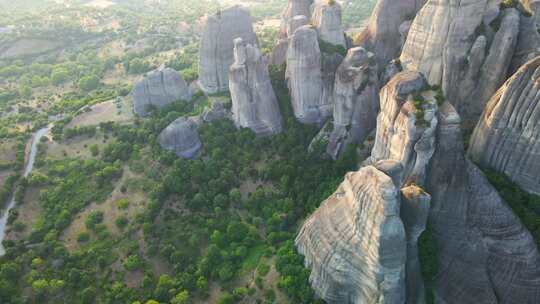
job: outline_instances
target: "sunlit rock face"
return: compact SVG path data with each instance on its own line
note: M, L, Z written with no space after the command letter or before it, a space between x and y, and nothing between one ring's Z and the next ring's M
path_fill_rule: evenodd
M439 110L439 127L437 133L436 151L431 161L428 183L426 190L432 197L429 220L438 245L439 265L439 272L435 278L435 297L437 303L486 303L538 303L540 299L540 256L534 240L530 234L477 167L464 156L463 143L460 126L461 122L458 114L449 103L445 103Z
M235 42L234 52L235 56L235 61L230 69L229 83L232 101L233 120L238 127L250 128L258 135L269 135L278 133L282 131L282 120L276 96L272 87L268 71L268 64L265 57L261 53L258 48L250 44L246 44L240 37Z
M409 31L400 59L404 69L418 71L424 74L431 85L441 85L447 99L452 102L465 118L476 117L481 113L487 101L507 78L508 73L537 53L538 36L532 19L515 8L499 9L499 1L479 0L464 1L446 0L429 0L416 16Z
M195 123L188 118L180 117L164 129L160 134L158 138L158 141L162 148L174 152L179 157L190 159L196 158L199 156L202 149L202 145L197 132Z
M316 293L328 303L354 304L371 303L405 303L405 271L407 243L404 226L399 216L400 210L400 195L390 176L372 166L367 166L356 172L347 174L344 181L333 195L328 198L303 225L296 239L297 250L305 256L306 267L311 268L310 281Z
M177 71L169 68L165 68L150 72L144 79L136 83L132 92L134 112L138 115L143 117L148 115L151 108L154 107L159 109L177 100L183 100L187 101L191 100L192 96L190 88Z
M295 16L306 16L309 21L311 18L311 10L310 8L312 4L313 0L289 0L286 7L282 13L280 30L278 39L289 38L294 32L291 33L290 29L290 25L292 20Z
M200 45L199 72L199 84L202 90L208 93L214 93L226 91L229 89L228 79L229 69L234 60L233 47L234 49L234 39L241 38L247 43L256 45L257 39L253 30L251 17L248 11L240 6L233 6L233 7L223 10L214 15L207 16Z
M334 159L338 158L340 153L347 144L352 143L361 143L369 133L375 128L377 115L379 106L379 98L378 71L374 55L363 48L357 47L349 50L346 57L341 64L336 73L334 89L333 129L328 141L327 153Z
M488 103L477 125L470 142L469 155L475 162L485 167L494 169L506 175L524 189L532 193L540 195L540 62L540 56L527 63L503 85Z
M326 1L315 2L314 12L312 18L314 27L316 27L320 37L324 41L336 45L346 46L346 42L344 34L344 30L342 24L342 9L340 4L336 2L330 3Z
M308 124L322 124L331 112L332 104L322 98L323 94L323 87L321 53L319 48L317 31L311 26L307 25L296 30L290 41L287 56L287 65L286 76L291 96L292 105L295 116L300 122Z
M425 2L425 0L379 0L371 16L368 26L355 40L355 44L364 48L374 53L377 57L379 67L384 68L388 62L398 57L402 48L403 23L412 20Z

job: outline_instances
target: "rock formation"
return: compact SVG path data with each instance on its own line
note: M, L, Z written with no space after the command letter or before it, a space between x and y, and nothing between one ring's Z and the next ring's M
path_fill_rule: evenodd
M177 100L184 100L189 101L193 97L189 87L178 72L169 68L163 68L151 72L142 80L136 83L132 92L134 112L141 117L147 116L151 107L161 108Z
M215 93L229 90L228 78L229 69L234 60L233 50L234 46L233 40L240 37L247 43L255 45L257 41L256 35L253 30L251 18L249 12L240 6L235 6L221 11L214 15L206 17L206 21L200 45L199 72L199 84L202 90L208 93Z
M342 25L342 11L341 6L338 2L333 2L319 1L321 2L316 2L312 18L313 24L317 29L320 39L328 43L335 45L340 45L346 48L346 43L344 29Z
M246 44L240 37L235 40L234 53L235 61L230 69L229 82L232 101L232 105L233 119L238 127L243 127L252 129L257 135L269 135L278 133L282 131L282 120L277 100L271 84L266 58L262 55L258 48L250 44Z
M329 138L327 152L333 159L337 158L344 147L350 143L361 143L365 138L375 127L379 105L378 90L379 92L376 61L373 54L360 47L349 49L346 57L341 64L337 71L335 79L334 92L333 130Z
M290 91L293 110L296 117L300 122L308 124L322 124L331 113L332 107L331 101L323 99L323 86L321 57L316 30L312 26L306 25L296 30L290 41L287 56L287 64L286 77Z
M355 40L355 44L364 48L374 53L377 56L379 68L384 68L388 62L398 57L402 47L403 23L410 22L423 5L426 0L379 0L371 16L368 26Z
M506 175L524 189L532 193L540 195L540 62L540 56L527 63L505 83L503 87L492 97L483 113L470 141L469 155L474 161L483 166L494 169Z
M291 20L296 16L306 16L310 21L311 14L311 10L310 8L313 1L311 0L289 0L287 6L282 13L281 19L281 23L279 35L278 39L289 38L294 32L294 30L291 34L290 29Z
M537 52L539 38L531 18L516 8L507 8L499 9L499 1L477 0L462 2L456 2L452 0L429 0L418 13L411 26L400 59L404 69L418 71L424 74L431 85L441 85L446 97L468 118L474 117L482 111L487 101L504 81L512 67L521 64Z
M274 65L281 65L286 62L287 52L289 46L289 42L290 38L298 28L310 24L310 19L306 16L302 15L298 15L290 19L287 26L286 31L286 36L282 38L279 38L274 48L270 57L270 63Z
M158 137L158 141L162 148L168 150L173 151L177 156L188 159L196 158L199 156L202 149L202 145L197 132L195 123L188 118L180 117L173 122L162 131Z
M437 303L461 303L465 304L482 303L538 303L540 299L540 256L534 240L478 168L464 157L463 143L460 127L461 122L458 114L449 103L445 103L440 109L436 148L435 153L431 161L427 190L432 196L432 205L429 218L439 250L439 272L435 279L435 298Z
M310 281L317 295L329 303L405 303L405 286L406 238L403 224L399 216L400 210L400 196L391 178L383 172L372 166L367 166L356 172L347 174L344 181L333 195L328 198L304 224L296 239L298 251L305 256L306 266L311 267Z

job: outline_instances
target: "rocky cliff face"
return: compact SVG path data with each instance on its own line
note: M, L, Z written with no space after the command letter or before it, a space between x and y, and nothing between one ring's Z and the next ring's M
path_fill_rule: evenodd
M253 30L251 18L249 12L245 9L239 6L233 6L233 7L223 10L212 16L207 16L200 45L199 72L199 85L206 93L215 93L229 90L228 78L229 69L234 60L233 50L234 46L233 40L240 37L247 43L256 45L257 39Z
M160 134L158 138L158 141L162 148L174 152L177 156L188 159L196 158L199 156L202 149L202 145L197 132L195 123L188 118L180 117L164 129Z
M310 23L310 18L306 16L302 15L297 15L288 21L288 24L286 30L286 36L282 38L279 38L274 48L270 57L270 63L274 65L281 65L286 62L287 52L289 46L289 42L290 38L298 28Z
M441 85L446 96L458 109L468 117L479 115L489 98L505 80L513 62L517 65L537 52L538 36L527 14L515 8L499 9L499 1L478 0L462 2L451 0L429 0L418 13L412 24L400 58L404 69L419 71L425 75L431 85Z
M324 41L336 45L346 46L346 42L342 22L342 11L341 6L338 2L329 3L325 1L320 2L316 2L313 14L312 16L313 24L316 27L320 37Z
M189 101L193 97L190 89L179 73L172 69L168 68L151 71L144 79L136 83L132 92L134 112L138 115L143 117L148 115L148 112L151 107L161 108L177 100L184 100Z
M459 115L448 102L441 107L439 118L440 124L437 133L436 151L431 162L427 190L432 195L430 220L439 249L439 271L435 281L436 301L440 303L538 303L540 299L540 256L534 240L476 166L464 157Z
M293 32L290 32L290 26L292 19L296 16L306 16L309 20L311 17L311 10L310 8L312 4L313 0L289 0L287 6L282 13L280 30L278 38L280 39L289 38Z
M329 101L322 98L323 94L322 64L321 59L321 53L319 48L317 31L311 26L307 25L297 29L291 39L287 54L287 65L286 76L291 95L292 104L295 116L300 122L308 124L322 124L331 112L332 105Z
M333 130L329 138L327 152L332 158L336 159L344 147L350 143L357 143L362 142L365 138L375 127L379 105L378 90L378 70L375 59L373 54L360 47L349 49L347 56L337 70L335 79L334 94Z
M356 45L360 46L376 54L378 61L379 68L384 68L388 62L399 56L402 46L402 37L405 33L403 24L412 20L418 11L427 0L379 0L372 14L367 28L355 39Z
M492 168L506 175L523 188L531 193L540 194L540 67L540 56L526 63L526 64L502 86L489 102L477 125L470 142L469 155L474 161L486 167Z
M333 195L327 199L313 215L307 219L299 233L296 242L299 252L305 256L306 265L312 269L310 281L317 294L328 303L404 303L405 293L406 238L403 224L399 216L400 208L400 197L391 177L374 167L368 165L357 172L347 174L344 181Z
M276 96L273 90L268 72L268 64L265 57L261 53L258 48L250 44L246 44L240 37L235 40L234 54L235 60L230 69L229 83L232 100L232 105L233 119L238 127L243 127L252 129L257 135L269 135L278 133L282 131L282 120Z

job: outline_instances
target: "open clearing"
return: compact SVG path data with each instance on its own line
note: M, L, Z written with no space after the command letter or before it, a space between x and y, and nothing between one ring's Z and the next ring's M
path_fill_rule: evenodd
M0 59L9 59L26 56L34 55L44 53L55 49L59 47L58 43L54 41L37 39L25 39L27 38L19 40L12 45L0 55Z
M120 102L118 104L113 100L111 100L94 105L90 107L90 111L85 112L75 117L65 128L69 128L100 125L100 123L111 122L125 123L131 121L134 116L131 110L131 106L127 98L120 98Z

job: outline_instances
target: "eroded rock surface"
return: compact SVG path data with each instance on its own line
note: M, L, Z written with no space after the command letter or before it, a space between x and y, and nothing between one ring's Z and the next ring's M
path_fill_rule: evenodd
M268 64L266 59L261 53L258 48L250 44L246 44L241 38L235 40L234 54L235 52L235 61L230 69L230 88L232 103L233 120L238 127L251 128L257 135L269 135L278 133L282 131L282 120L276 96L272 87L268 70Z
M247 10L240 6L233 6L233 7L223 10L211 16L207 16L203 33L200 45L199 72L199 84L202 90L208 93L214 93L226 91L229 89L228 79L229 69L234 60L233 47L234 49L234 39L241 38L247 43L256 45L257 39L252 26L251 16Z
M154 107L159 109L177 100L191 100L192 96L191 90L178 72L169 68L165 68L150 72L144 79L136 83L132 92L134 112L138 115L143 117L148 115L151 108Z
M272 51L270 58L270 63L274 65L281 65L286 62L287 52L289 46L289 42L290 38L298 28L310 23L310 18L306 16L302 15L298 15L290 19L286 28L286 35L283 37L278 39L276 45Z
M188 118L180 117L173 122L162 131L158 137L158 141L162 148L174 152L177 156L188 159L198 158L202 149L202 144L196 129L196 124Z
M334 45L340 45L344 47L346 46L346 42L345 38L344 29L342 25L342 9L340 4L336 2L330 3L326 1L316 2L312 18L313 24L317 29L321 40Z
M311 17L311 10L310 8L312 4L313 0L289 0L287 6L282 13L281 19L281 23L279 35L280 39L291 37L294 32L291 33L290 29L290 25L292 20L295 16L306 16L310 21Z
M474 132L470 142L469 155L473 160L483 166L494 169L505 174L527 191L540 195L540 57L537 57L523 66L516 74L507 81L504 85L490 100Z
M295 116L300 122L308 124L322 124L331 113L332 106L331 102L322 98L323 94L323 87L321 53L319 48L317 31L312 26L306 25L296 30L289 44L289 48L287 54L287 65L286 76L291 96L291 101Z
M347 174L344 181L333 195L327 199L315 213L306 220L296 239L298 251L305 256L306 265L311 268L310 281L316 293L328 303L357 303L405 303L405 286L406 238L403 224L399 216L400 208L400 199L398 191L390 177L375 167L367 166L356 172Z
M347 55L341 64L336 73L334 89L334 95L333 130L329 137L327 152L332 158L336 159L344 147L350 143L361 143L365 138L375 127L379 104L378 71L374 55L363 48L358 47L349 50Z
M445 103L440 109L436 151L431 161L427 190L432 195L430 221L439 249L439 272L436 277L435 286L436 301L440 303L486 303L538 303L540 299L540 257L534 239L476 166L465 158L464 154L459 115L449 103Z

